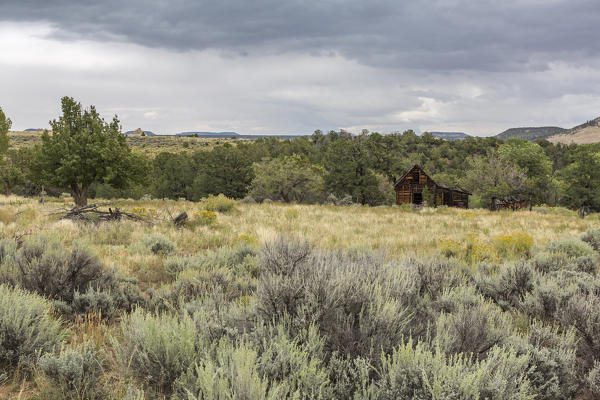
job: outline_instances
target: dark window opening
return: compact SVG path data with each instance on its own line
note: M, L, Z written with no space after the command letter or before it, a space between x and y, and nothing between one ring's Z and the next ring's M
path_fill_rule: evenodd
M416 193L413 193L413 204L422 204L423 200L421 191Z

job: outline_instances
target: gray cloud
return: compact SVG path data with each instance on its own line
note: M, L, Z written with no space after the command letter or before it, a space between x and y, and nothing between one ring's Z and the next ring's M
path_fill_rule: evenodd
M600 42L597 38L597 18L600 13L600 3L594 0L416 0L410 1L388 0L224 0L220 1L172 0L107 0L103 1L37 0L3 0L0 20L49 21L61 30L54 34L64 40L74 39L113 40L136 43L144 46L186 50L216 49L232 56L259 54L279 54L298 51L324 55L333 52L369 65L397 68L421 68L431 70L545 70L550 62L558 60L582 60L600 53Z

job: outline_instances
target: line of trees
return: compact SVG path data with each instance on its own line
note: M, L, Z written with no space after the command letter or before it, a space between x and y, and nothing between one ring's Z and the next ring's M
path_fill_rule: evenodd
M221 145L207 151L199 151L192 154L163 152L152 158L135 153L128 147L117 117L109 122L104 121L93 106L86 110L74 98L62 98L62 115L50 122L53 134L45 133L40 144L35 147L9 150L7 133L12 123L0 109L0 190L6 193L37 194L43 184L48 191L70 191L78 205L86 204L88 197L128 197L137 198L147 195L158 198L198 200L209 195L222 193L233 198L251 197L258 201L268 199L289 202L322 202L345 198L357 203L375 205L393 203L393 181L414 164L420 164L439 184L461 187L475 193L470 204L487 207L492 197L527 196L536 204L560 205L575 208L586 206L600 211L600 144L584 145L555 145L543 139L535 143L521 139L469 138L464 140L446 141L427 133L420 136L409 130L401 134L382 135L364 130L360 135L352 135L345 131L324 133L318 130L311 136L292 139L267 138Z

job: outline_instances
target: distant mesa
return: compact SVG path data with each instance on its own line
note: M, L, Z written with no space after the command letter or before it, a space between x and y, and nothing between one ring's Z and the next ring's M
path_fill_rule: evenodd
M557 134L563 133L568 130L560 127L550 126L544 127L526 127L512 128L508 129L501 133L495 136L498 139L504 140L512 138L520 138L529 140L533 141L539 139L544 139Z
M137 130L132 131L128 131L123 134L133 137L150 136L156 136L156 134L150 131L144 131L140 128L135 129Z
M463 132L428 132L431 133L434 137L452 141L453 140L462 140L471 137L471 136Z
M27 128L29 129L25 129L24 132L39 132L44 131L44 128Z
M226 138L239 137L240 135L235 132L213 132L191 131L189 132L184 132L178 133L174 136L184 137L191 136L195 137L208 138Z

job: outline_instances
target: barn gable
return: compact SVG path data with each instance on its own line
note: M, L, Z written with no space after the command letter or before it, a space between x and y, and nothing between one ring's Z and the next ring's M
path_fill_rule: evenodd
M446 187L438 184L418 165L415 165L405 173L394 185L396 193L396 202L398 205L403 204L423 204L424 201L425 189L429 192L432 197L432 202L431 206L445 205L464 208L468 208L468 197L470 193L460 189Z

